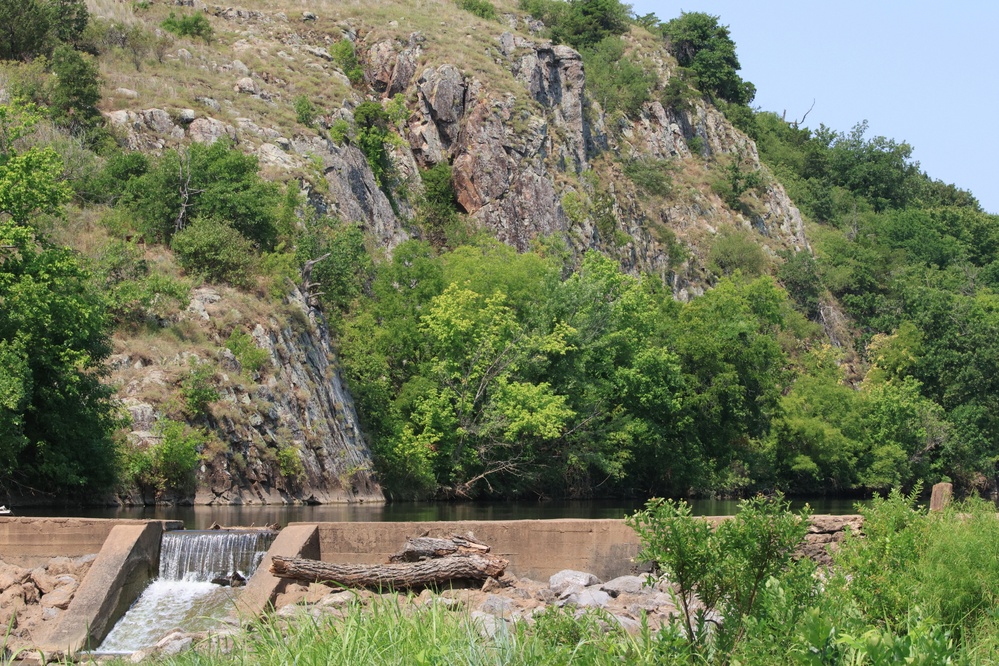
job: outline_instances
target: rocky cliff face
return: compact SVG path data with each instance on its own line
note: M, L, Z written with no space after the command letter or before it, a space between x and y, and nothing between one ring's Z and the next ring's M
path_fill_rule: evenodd
M163 495L148 490L128 498L129 502L175 501L205 504L284 503L318 503L383 501L381 490L374 476L371 455L361 433L353 403L342 378L324 321L317 311L309 307L298 289L291 292L284 310L253 326L252 337L258 348L266 351L269 359L258 373L244 369L234 354L224 347L217 357L218 371L213 379L220 393L201 423L210 434L197 475L197 492L186 495ZM162 395L183 382L193 364L210 360L210 352L183 352L172 357L162 355L170 350L157 346L141 349L134 345L112 359L133 424L132 439L140 446L159 442L161 422L167 415ZM203 288L194 291L190 306L171 326L185 329L191 337L204 337L224 344L227 324L252 316L231 290Z
M192 104L203 110L123 109L108 114L111 122L126 132L129 146L154 150L185 141L210 142L227 136L260 158L262 166L283 178L299 175L313 205L321 211L360 223L387 250L414 234L412 203L421 190L417 168L450 162L459 203L475 222L508 243L525 250L536 236L559 235L578 254L593 248L618 258L627 270L662 275L680 297L702 291L712 280L703 265L714 236L726 228L751 231L767 252L807 247L801 216L783 189L760 164L755 144L711 105L697 100L685 108L664 107L660 100L646 103L636 118L606 113L588 97L585 67L579 52L532 36L540 26L528 17L505 16L510 29L490 22L492 34L479 36L495 68L487 74L471 70L442 43L452 35L415 32L379 38L382 27L360 18L297 21L283 13L211 8L209 12L245 36L234 44L235 55L269 57L257 71L237 60L200 58L186 52L177 56L230 83L232 94L220 87L220 99L195 95ZM288 103L294 92L289 80L305 66L309 77L343 95L340 106L328 109L322 122L327 128L340 119L352 122L352 108L365 99L404 96L411 115L400 131L406 142L393 148L394 182L381 188L360 150L347 143L338 146L321 132L296 133L301 127L283 127L258 106ZM747 204L736 211L711 190L706 163L738 159L745 169L760 172L764 185L746 196ZM622 171L622 165L634 160L658 160L671 171L674 187L668 197L644 197ZM353 87L333 61L328 47L340 40L351 40L364 69L364 84ZM661 44L649 51L643 43L643 62L657 71L662 89L677 67Z

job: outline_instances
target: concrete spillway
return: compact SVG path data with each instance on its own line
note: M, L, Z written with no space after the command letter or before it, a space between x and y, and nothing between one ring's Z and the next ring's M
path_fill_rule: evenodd
M230 611L241 589L220 585L213 581L232 578L235 573L244 580L252 576L274 536L271 532L210 531L202 532L175 531L163 533L158 576L114 627L99 647L99 653L130 653L153 646L165 633L173 629L189 632L209 630Z

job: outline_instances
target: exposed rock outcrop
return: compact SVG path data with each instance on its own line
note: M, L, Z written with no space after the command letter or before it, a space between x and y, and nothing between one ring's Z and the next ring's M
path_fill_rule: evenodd
M222 447L206 446L194 495L140 490L125 500L134 503L165 501L205 504L282 503L322 503L380 501L384 499L374 475L370 451L362 436L353 403L341 375L325 323L298 289L291 290L284 312L276 312L252 325L251 334L256 347L267 352L268 361L258 373L244 369L232 351L222 348L214 359L211 352L189 352L166 358L155 350L117 354L113 359L113 378L121 384L125 406L132 417L131 438L139 448L158 444L163 397L184 381L193 364L209 363L218 369L212 380L220 399L209 406L202 425ZM202 288L193 291L190 305L179 317L185 326L194 326L221 347L229 334L224 320L243 317L230 291Z

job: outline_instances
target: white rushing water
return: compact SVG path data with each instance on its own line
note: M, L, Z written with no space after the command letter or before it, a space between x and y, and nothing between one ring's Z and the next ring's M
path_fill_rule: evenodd
M213 627L228 613L240 589L214 584L213 580L230 577L235 572L248 580L262 559L274 534L265 532L242 532L221 530L200 532L180 531L165 533L161 543L159 574L103 641L97 652L128 653L153 646L165 633L178 629L184 632L204 631Z

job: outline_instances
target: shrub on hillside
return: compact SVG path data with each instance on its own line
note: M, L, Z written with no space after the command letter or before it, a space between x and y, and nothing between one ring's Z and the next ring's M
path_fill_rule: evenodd
M148 238L168 241L173 234L186 226L196 217L210 217L227 221L245 237L263 249L271 249L277 241L277 211L280 200L280 191L276 184L264 181L259 175L257 158L234 149L228 141L220 140L210 146L195 144L179 151L168 151L142 175L129 181L122 200L130 206L140 220L139 228Z
M360 66L356 54L354 44L350 41L346 39L342 39L331 46L329 50L335 64L339 67L352 83L357 84L363 80L363 70Z
M582 53L586 65L587 85L591 97L598 101L605 112L621 111L629 116L635 116L640 112L643 104L651 99L650 90L655 83L656 78L654 74L646 70L626 55L624 41L616 36L609 36L590 48L584 49Z
M487 0L457 0L457 4L460 9L467 11L483 19L492 20L497 18L495 7Z
M592 47L608 36L620 35L627 32L630 21L630 7L617 0L520 0L519 7L545 23L554 42L568 44L577 50Z
M712 245L708 260L708 266L715 274L727 276L739 271L744 275L750 277L756 277L763 274L767 267L767 258L759 244L752 239L748 231L734 230L723 232L720 236Z
M211 43L213 36L213 29L205 16L201 13L197 13L190 15L183 15L179 17L172 11L168 18L161 23L161 28L178 36L197 37L201 38L207 43Z
M198 218L183 230L174 235L171 246L185 271L198 275L209 281L225 283L235 286L247 286L252 273L253 255L252 243L230 225L212 218Z
M316 108L307 96L302 95L295 98L294 102L294 106L296 114L296 118L299 123L307 127L312 127L314 123L317 112Z

